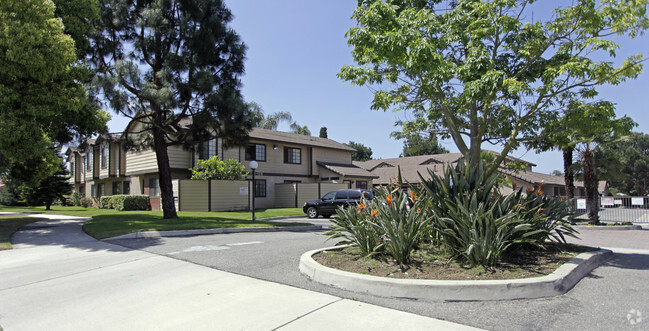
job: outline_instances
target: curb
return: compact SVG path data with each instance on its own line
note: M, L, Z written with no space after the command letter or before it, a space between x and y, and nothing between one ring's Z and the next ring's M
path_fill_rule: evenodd
M362 292L380 296L413 299L421 299L431 301L485 301L540 298L556 296L566 293L585 276L613 256L612 250L604 250L582 253L566 263L549 275L536 278L531 278L507 280L421 280L395 279L359 274L326 267L313 260L312 255L322 251L339 249L344 246L313 250L305 253L300 257L299 271L315 282L355 292Z
M104 240L131 239L165 237L178 237L199 235L222 234L252 232L270 232L291 231L295 232L306 231L312 231L321 230L323 226L317 225L311 225L309 226L295 226L273 227L234 228L222 228L206 229L184 230L156 231L148 231L136 232L118 236L101 239Z
M306 215L294 215L290 216L284 216L272 217L256 219L259 221L268 221L285 219L302 218L306 217Z
M628 225L606 226L593 226L579 225L574 227L579 230L592 230L596 231L607 230L643 230L642 226L640 225Z

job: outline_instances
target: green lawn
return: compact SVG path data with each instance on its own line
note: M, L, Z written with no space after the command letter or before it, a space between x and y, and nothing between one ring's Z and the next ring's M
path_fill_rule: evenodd
M106 238L141 231L158 230L156 231L241 227L259 227L305 225L307 223L296 223L261 221L251 222L251 212L178 212L179 219L162 219L162 212L144 211L124 211L120 212L110 209L103 209L76 207L69 207L53 206L51 211L46 211L44 207L8 207L0 206L0 211L12 211L17 212L53 214L86 217L92 217L92 220L85 223L83 229L90 235L98 239ZM279 208L277 209L257 209L256 214L257 219L280 216L303 215L302 208Z
M43 219L13 215L0 215L0 250L4 250L12 248L10 241L11 237L22 225L38 221Z

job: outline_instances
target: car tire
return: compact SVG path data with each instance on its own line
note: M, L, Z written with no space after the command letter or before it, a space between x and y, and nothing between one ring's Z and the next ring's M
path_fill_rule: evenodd
M309 207L306 212L308 217L312 219L317 218L318 216L318 210L314 207Z

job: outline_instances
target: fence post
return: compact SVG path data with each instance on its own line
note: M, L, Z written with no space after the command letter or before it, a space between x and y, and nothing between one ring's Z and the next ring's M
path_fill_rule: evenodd
M295 183L293 184L295 187L295 208L298 208L298 195L299 183Z
M208 211L211 212L211 185L212 179L208 180Z

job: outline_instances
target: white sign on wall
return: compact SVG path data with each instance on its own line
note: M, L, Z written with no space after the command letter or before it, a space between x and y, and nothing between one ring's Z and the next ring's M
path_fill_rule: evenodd
M586 208L586 199L577 199L577 209L580 210L585 210Z
M615 205L622 205L622 199L615 199Z
M240 187L240 195L248 195L248 187Z
M632 205L641 206L643 205L643 200L645 200L641 197L632 197L631 199L631 203Z
M615 199L612 197L602 197L601 200L601 205L604 206L614 206L615 202Z

